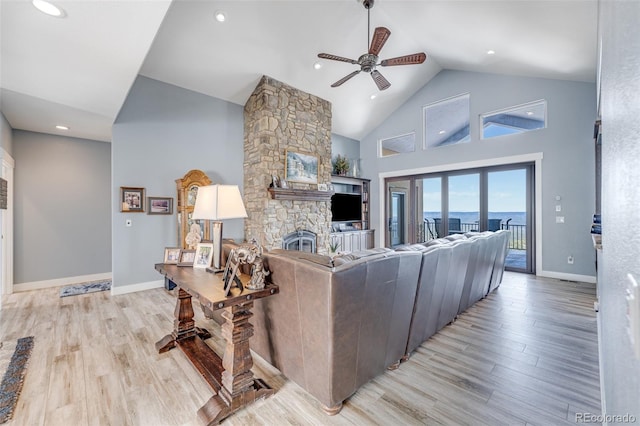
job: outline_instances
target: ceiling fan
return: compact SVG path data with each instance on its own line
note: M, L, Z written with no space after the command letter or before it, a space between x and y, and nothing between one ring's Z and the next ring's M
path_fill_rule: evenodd
M367 45L369 45L368 53L361 55L358 60L351 59L331 54L323 53L318 54L319 58L345 62L360 65L360 69L351 73L332 84L331 87L338 87L353 77L361 72L369 72L380 91L390 87L390 83L380 72L376 70L376 66L392 66L401 65L420 64L424 62L426 58L426 54L422 52L383 60L379 62L379 53L391 34L390 30L384 27L376 27L370 45L370 10L373 6L375 0L362 0L364 6L367 11L368 16Z

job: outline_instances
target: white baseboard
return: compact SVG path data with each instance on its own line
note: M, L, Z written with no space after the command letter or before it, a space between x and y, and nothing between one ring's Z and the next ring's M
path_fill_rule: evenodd
M28 291L62 286L82 283L83 282L112 279L112 273L110 272L104 273L62 278L15 284L12 287L14 292Z
M122 286L116 286L118 287L112 285L111 290L111 295L119 295L158 288L164 287L164 280L158 280L156 281L152 281L134 284Z
M596 277L594 276L575 274L565 273L550 271L540 271L535 274L538 276L563 280L582 282L589 283L596 283Z

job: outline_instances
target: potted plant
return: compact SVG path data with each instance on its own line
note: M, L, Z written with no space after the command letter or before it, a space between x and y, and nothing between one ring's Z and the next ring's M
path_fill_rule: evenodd
M350 165L348 159L344 157L339 154L335 159L333 162L333 173L337 175L343 176L346 175L349 170Z
M337 255L337 252L340 246L340 242L336 240L329 242L329 248L330 254L329 254L332 258Z

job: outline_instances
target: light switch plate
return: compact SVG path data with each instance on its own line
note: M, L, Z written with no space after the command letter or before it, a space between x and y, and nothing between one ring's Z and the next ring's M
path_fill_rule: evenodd
M561 212L562 210L562 206L559 204L555 206L556 210L556 212Z
M564 216L556 216L556 223L565 223L565 219Z

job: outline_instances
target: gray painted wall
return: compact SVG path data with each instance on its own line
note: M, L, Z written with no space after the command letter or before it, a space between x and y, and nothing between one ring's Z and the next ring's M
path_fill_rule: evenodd
M176 197L176 180L192 169L199 169L205 172L214 183L243 185L243 107L144 77L138 76L112 128L112 190L113 286L117 287L160 280L161 276L155 271L153 265L162 261L165 247L177 245L177 221L175 210L172 216L119 212L119 190L120 186L145 187L147 196L167 196ZM243 220L229 220L224 222L224 238L244 239ZM133 227L125 227L125 219L132 219Z
M14 187L14 284L111 272L110 173L110 144L101 142L16 130L13 133L13 156L15 160Z
M601 105L602 127L602 173L603 261L599 270L600 328L601 370L605 404L603 411L609 415L633 415L640 423L640 359L634 357L626 328L627 322L625 292L629 282L626 274L630 273L640 282L640 233L636 232L640 218L640 169L637 162L640 157L640 96L640 38L628 36L637 33L637 26L640 21L640 4L636 2L600 2L600 13L599 26L602 37Z
M360 159L360 144L357 140L340 135L336 134L332 134L331 140L332 142L332 158L336 157L339 154L346 157L350 159Z
M13 156L12 151L13 142L12 141L12 129L4 115L0 111L0 147L6 151L9 155Z
M382 172L419 168L540 152L545 156L542 162L542 213L544 250L542 258L543 270L564 273L595 276L595 256L589 232L595 202L593 128L596 115L595 84L543 79L525 78L447 70L440 73L397 110L382 124L360 142L363 177L372 178L371 224L375 227L379 224L378 174ZM471 143L422 150L422 106L463 93L470 93L470 118ZM536 131L479 141L479 114L533 101L547 99L548 128ZM377 144L379 139L407 133L415 130L418 148L415 153L382 158L377 157ZM555 195L561 195L566 224L560 225L555 224ZM573 265L567 265L567 257L570 253L576 259Z

